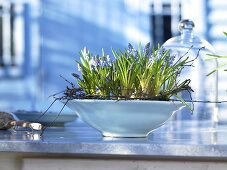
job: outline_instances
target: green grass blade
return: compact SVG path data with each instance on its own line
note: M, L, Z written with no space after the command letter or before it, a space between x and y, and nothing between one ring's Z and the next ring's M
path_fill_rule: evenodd
M192 113L193 113L193 108L191 108L189 104L184 101L184 99L179 96L175 94L176 95L172 95L174 96L179 100L186 106L189 108Z

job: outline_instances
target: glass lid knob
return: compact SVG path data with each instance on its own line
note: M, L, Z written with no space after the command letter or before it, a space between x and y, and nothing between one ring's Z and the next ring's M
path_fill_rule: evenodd
M178 27L179 27L179 30L182 31L184 29L192 29L196 26L195 25L193 21L188 19L183 19L185 20L181 20Z

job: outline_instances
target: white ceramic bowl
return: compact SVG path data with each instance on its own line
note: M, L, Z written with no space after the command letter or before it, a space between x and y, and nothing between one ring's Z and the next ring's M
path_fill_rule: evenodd
M67 106L74 111L75 111L80 118L91 126L100 131L104 136L115 137L147 137L148 133L164 124L172 115L174 112L183 106L183 104L179 102L163 101L156 101L134 100L122 100L118 101L110 100L105 100L83 99L75 99L67 102ZM66 101L61 101L64 103Z

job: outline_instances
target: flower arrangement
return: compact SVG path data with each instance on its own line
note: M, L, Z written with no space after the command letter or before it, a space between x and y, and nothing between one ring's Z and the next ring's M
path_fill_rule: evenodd
M130 44L127 49L121 50L112 49L112 56L109 55L102 51L102 55L94 55L85 47L80 53L80 59L77 63L80 74L72 73L77 83L77 86L65 79L72 87L67 86L63 96L59 97L55 97L58 93L54 95L55 99L48 109L49 109L56 100L60 100L64 105L59 113L59 115L66 105L75 112L82 120L101 132L103 136L120 137L145 137L153 130L160 126L168 120L175 111L179 109L184 105L188 106L192 110L188 104L180 97L177 94L182 91L193 91L190 87L190 79L179 80L181 72L184 68L192 66L193 62L198 56L193 59L189 59L188 52L179 58L171 54L170 50L166 50L160 46L156 49L148 43L143 48L140 43L137 49ZM182 102L169 103L173 96ZM130 119L125 119L126 117L130 117Z
M113 59L103 51L101 56L92 54L86 47L80 52L80 61L77 61L79 72L80 70L81 75L74 73L72 74L75 78L79 87L77 89L72 83L72 88L67 87L65 94L66 99L98 99L121 100L121 99L128 100L138 99L147 100L161 100L168 101L172 96L176 96L179 100L184 100L178 97L177 93L185 90L192 91L189 85L190 83L190 79L178 80L180 74L184 67L191 66L194 60L189 60L189 56L186 54L177 59L171 55L170 51L158 46L157 49L151 47L150 42L143 47L140 43L136 50L130 43L127 49L121 50L120 49L116 50L112 49Z

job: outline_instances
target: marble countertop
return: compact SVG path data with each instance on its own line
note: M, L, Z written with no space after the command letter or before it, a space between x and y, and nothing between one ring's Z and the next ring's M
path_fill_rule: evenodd
M66 124L65 127L51 127L46 129L42 138L39 137L39 132L34 132L34 134L28 133L24 131L4 130L0 131L0 152L32 153L53 154L59 154L80 155L87 156L116 157L123 156L121 157L150 158L196 158L227 159L227 125L224 124L220 125L214 125L209 120L205 121L191 120L170 120L165 125L150 133L147 138L110 138L104 137L96 130L90 127L78 118L75 122Z

